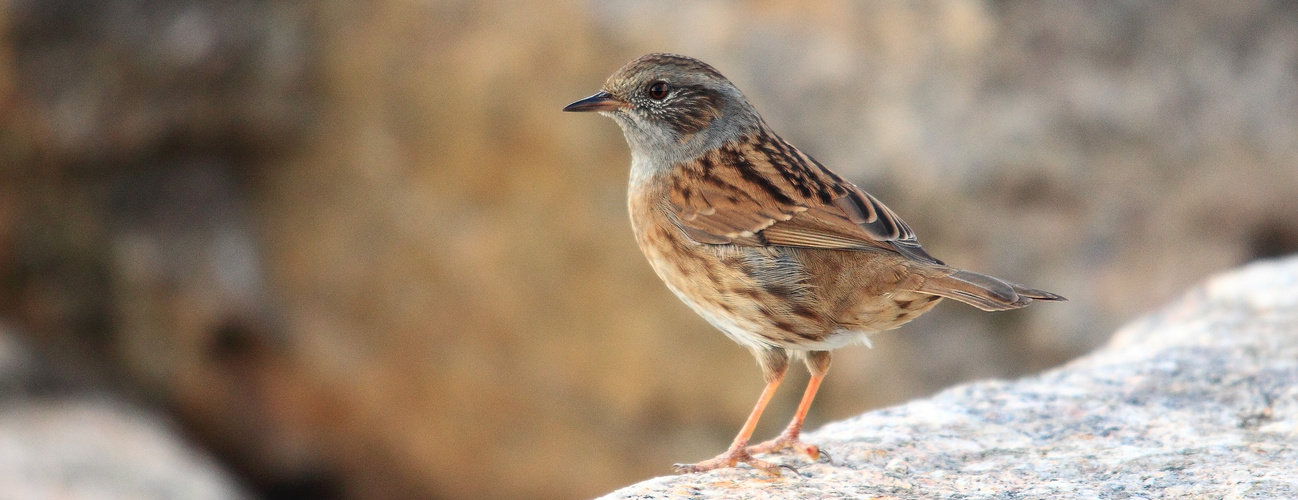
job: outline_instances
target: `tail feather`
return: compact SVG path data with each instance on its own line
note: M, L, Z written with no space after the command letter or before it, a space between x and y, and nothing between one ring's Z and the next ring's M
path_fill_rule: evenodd
M1011 283L992 277L968 271L959 270L947 276L927 279L919 291L960 301L986 311L1000 311L1021 308L1036 300L1045 301L1063 301L1068 299L1056 294Z

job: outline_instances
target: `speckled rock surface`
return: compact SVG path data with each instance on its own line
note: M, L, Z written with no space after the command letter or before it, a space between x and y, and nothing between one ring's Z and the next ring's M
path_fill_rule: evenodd
M1298 258L1257 263L1211 280L1173 304L1118 331L1110 343L1099 351L1047 373L1015 381L986 381L955 387L931 397L830 424L806 437L832 454L837 463L810 463L790 455L779 458L800 468L802 476L766 477L746 467L697 475L659 477L614 492L603 498L1042 498L1056 496L1098 498L1298 498L1298 317Z

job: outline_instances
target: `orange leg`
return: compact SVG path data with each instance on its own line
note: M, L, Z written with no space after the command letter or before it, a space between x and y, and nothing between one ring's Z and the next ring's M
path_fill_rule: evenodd
M824 375L816 375L812 374L796 413L793 419L781 435L774 439L750 447L746 450L751 454L773 453L788 448L793 448L807 455L813 460L818 460L821 454L818 446L805 443L799 440L800 432L805 418L814 399Z
M679 473L702 472L720 468L734 467L741 462L774 475L778 475L781 467L787 467L756 459L749 454L747 447L750 438L763 412L784 377L782 372L767 383L756 405L745 423L727 451L712 459L694 464L675 464L674 469Z

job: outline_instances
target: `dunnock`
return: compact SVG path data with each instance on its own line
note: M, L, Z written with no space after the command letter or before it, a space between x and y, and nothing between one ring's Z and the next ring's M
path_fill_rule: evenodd
M934 307L944 297L990 311L1020 308L1036 300L1055 301L1064 297L949 266L929 255L919 244L913 231L887 206L777 136L732 83L711 66L687 56L651 53L627 64L608 79L599 93L566 106L563 111L597 111L620 124L632 152L629 205L635 237L656 273L680 299L719 330L754 353L767 382L758 402L727 452L697 464L675 466L679 472L698 472L745 463L774 475L782 467L752 456L792 448L817 460L821 450L798 439L804 418L830 363L830 350L868 340L867 335L898 327ZM779 437L750 447L748 443L755 425L786 372L790 355L803 360L812 375L794 418Z

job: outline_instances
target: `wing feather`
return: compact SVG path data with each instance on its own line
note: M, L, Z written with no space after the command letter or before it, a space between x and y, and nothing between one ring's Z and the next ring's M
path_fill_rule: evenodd
M943 264L923 250L910 227L890 209L877 199L800 152L767 130L737 140L674 170L670 191L670 205L683 232L699 243L750 246L782 246L824 249L890 251L919 262Z

